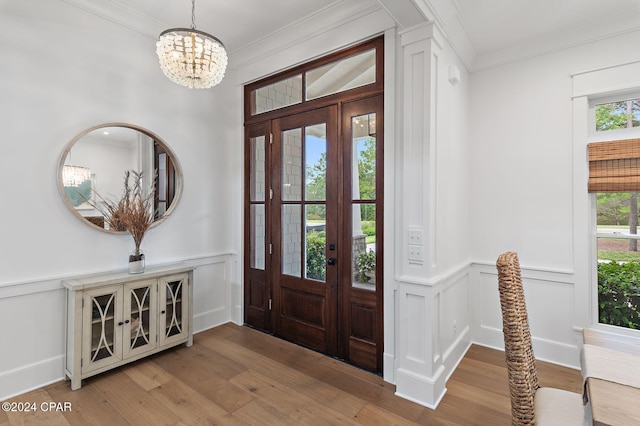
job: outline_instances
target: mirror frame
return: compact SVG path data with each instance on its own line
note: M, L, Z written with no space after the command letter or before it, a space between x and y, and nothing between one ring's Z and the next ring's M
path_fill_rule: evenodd
M183 190L183 182L184 178L182 168L175 153L162 138L153 132L140 126L129 123L119 122L110 122L96 125L82 131L72 138L70 142L66 145L62 153L59 158L57 169L57 184L60 195L68 210L85 224L93 228L109 234L127 234L127 231L116 231L103 228L91 222L81 215L73 205L66 193L63 182L63 168L68 155L75 144L88 134L99 129L109 127L125 127L139 132L144 134L158 142L170 156L177 176L173 201L162 216L156 220L151 224L150 228L157 226L169 217L173 213L181 198Z

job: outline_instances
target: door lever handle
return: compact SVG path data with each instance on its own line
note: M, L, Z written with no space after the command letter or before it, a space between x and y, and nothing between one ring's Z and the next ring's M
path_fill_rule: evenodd
M330 265L335 265L336 263L336 259L334 258L330 258L327 260L327 264Z

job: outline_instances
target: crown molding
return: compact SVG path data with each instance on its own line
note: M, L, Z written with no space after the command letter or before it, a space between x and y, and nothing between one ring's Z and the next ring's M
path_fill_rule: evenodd
M121 2L110 0L58 0L64 3L109 21L143 35L153 39L157 39L160 32L167 28L167 24L154 19L127 6Z
M232 51L230 57L230 67L237 70L251 68L256 64L264 63L267 59L276 57L284 52L289 52L292 56L296 56L294 48L306 42L313 44L313 40L326 40L332 45L327 45L321 50L326 54L328 49L345 47L340 40L344 38L342 34L333 36L332 31L345 32L345 27L352 26L349 30L355 38L352 42L357 41L373 33L380 33L389 27L393 27L393 22L376 0L347 0L333 3L329 6L275 31L268 35L238 49ZM368 24L370 28L355 28L362 22ZM314 54L303 58L299 58L300 62L312 59ZM269 69L264 71L269 73L277 71ZM292 58L295 63L299 63L298 58Z
M473 46L473 41L467 33L464 27L459 6L455 0L403 0L410 3L403 6L405 12L418 9L426 21L434 21L441 28L445 38L469 72L479 71L520 61L608 38L640 30L640 7L632 12L605 18L587 25L552 34L524 43L486 53L478 53ZM392 15L399 25L403 25L403 21L397 20L404 14L392 9ZM399 0L378 0L383 5ZM396 4L395 9L402 7Z
M472 65L473 72L500 66L559 51L636 31L640 31L640 7L632 12L606 18L596 22L562 32L548 35L529 42L477 56Z
M473 46L473 41L466 32L457 0L337 0L326 7L248 44L230 52L230 68L239 69L297 44L344 26L348 22L383 11L401 31L427 23L434 23L441 29L443 36L469 72L479 71L516 62L640 30L640 8L628 13L606 18L588 25L552 34L506 48L479 54ZM162 31L170 26L132 8L123 0L58 0L63 3L94 15L155 40Z

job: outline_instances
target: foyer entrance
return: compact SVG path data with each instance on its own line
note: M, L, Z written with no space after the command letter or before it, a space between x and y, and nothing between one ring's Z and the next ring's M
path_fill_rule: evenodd
M245 197L244 307L246 324L378 373L382 372L383 327L382 320L382 272L383 104L381 59L382 39L372 41L297 69L245 88L245 98L251 105L245 108ZM295 86L300 75L302 100L296 104L263 112L255 112L262 88ZM372 72L372 82L309 100L310 80L317 82L330 75L323 85L330 88L332 81L359 78ZM312 77L319 68L325 70L321 76ZM359 58L355 67L353 58Z

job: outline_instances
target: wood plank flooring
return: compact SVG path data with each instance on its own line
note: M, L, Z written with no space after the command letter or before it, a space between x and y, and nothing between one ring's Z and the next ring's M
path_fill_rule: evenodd
M385 382L380 377L249 328L228 324L195 335L191 349L181 346L109 372L85 380L80 390L71 392L69 382L62 381L14 398L9 401L35 403L38 411L31 413L0 412L0 425L217 425L350 425L508 425L510 421L510 405L504 354L499 351L473 345L447 384L447 393L435 411L395 396L395 386ZM538 366L541 384L579 392L581 385L580 372L539 361ZM48 402L70 403L71 411L42 411L41 405Z

